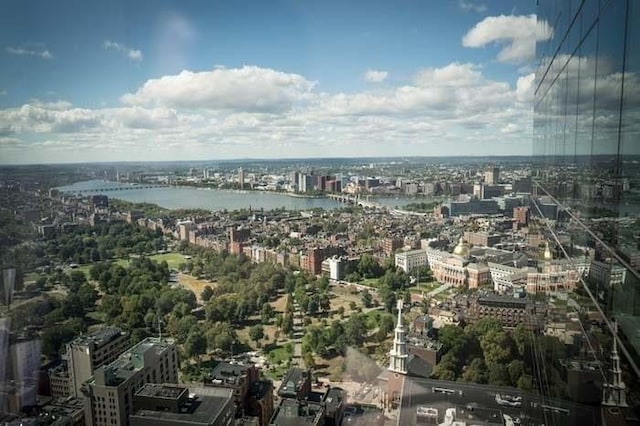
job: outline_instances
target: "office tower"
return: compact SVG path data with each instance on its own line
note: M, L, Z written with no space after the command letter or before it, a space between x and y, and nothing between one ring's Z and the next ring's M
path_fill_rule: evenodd
M119 327L108 327L85 336L79 337L67 345L67 359L70 383L69 394L75 397L80 397L82 384L93 375L95 369L112 362L123 352L130 346L130 338L128 333L124 332Z
M9 345L10 319L7 317L0 317L0 413L8 412L7 402L8 380L7 380L9 353Z
M9 321L0 324L0 352L3 346L8 348L3 350L7 356L0 359L0 363L4 363L0 370L4 369L5 380L0 383L0 399L4 401L4 407L0 406L0 411L19 412L28 407L35 406L37 401L38 382L42 342L36 335L26 334L11 334L7 328Z
M613 0L609 1L557 2L538 1L538 30L546 34L538 45L534 111L534 172L532 214L552 219L542 221L555 240L559 228L554 224L565 217L584 234L579 238L592 242L595 262L604 262L627 271L615 285L599 286L589 276L583 280L592 303L604 313L608 337L619 335L616 352L620 354L622 368L629 370L627 388L632 392L640 390L640 336L637 331L640 327L640 271L629 262L637 250L637 240L623 218L640 212L640 203L630 195L639 190L640 167L636 157L640 152L638 118L640 114L640 51L637 47L640 40L640 3L635 1ZM604 356L597 356L606 366L613 363ZM605 384L612 385L610 377L601 377ZM552 204L557 205L557 214L548 207ZM551 201L540 203L542 195ZM618 325L618 334L614 330L614 319Z
M97 369L93 377L86 382L82 388L82 392L86 400L86 407L85 418L88 425L95 426L120 426L129 424L129 416L134 413L133 406L134 393L148 383L177 383L179 363L176 346L171 339L146 338L122 354L114 361Z
M235 424L234 417L233 391L229 389L213 388L188 388L184 385L164 384L154 384L148 383L136 392L134 396L134 413L130 418L130 426L177 426L181 425L202 426L230 426Z
M238 179L239 189L244 189L244 183L245 179L244 172L242 168L239 168L238 171Z
M499 168L497 167L490 167L485 173L485 183L488 185L494 185L499 183Z

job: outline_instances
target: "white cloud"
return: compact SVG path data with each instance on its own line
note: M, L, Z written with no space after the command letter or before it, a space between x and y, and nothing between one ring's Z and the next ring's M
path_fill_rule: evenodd
M470 0L458 0L458 4L461 9L466 12L471 11L478 13L482 13L486 12L487 8L487 6L481 3L476 3Z
M6 50L8 53L21 56L34 56L39 57L43 59L52 59L53 57L49 50L43 49L45 50L40 50L21 47L7 47Z
M33 100L22 106L0 110L0 136L25 142L14 150L0 148L1 161L77 161L97 160L113 161L144 157L149 160L211 158L236 158L245 156L276 157L284 153L291 157L361 155L364 146L368 155L396 155L401 152L410 152L416 155L451 155L528 154L531 150L532 119L530 96L531 76L523 76L515 86L487 78L480 67L473 64L454 63L437 68L419 70L412 81L400 86L377 87L354 93L323 93L311 82L299 75L255 67L181 73L147 81L136 92L122 96L124 105L107 108L78 108L64 101L48 102Z
M476 24L462 39L463 46L476 48L483 47L489 44L496 43L502 47L496 59L501 62L514 63L525 63L534 59L536 41L542 41L550 39L553 35L553 29L545 22L536 23L536 15L520 16L501 16L488 17Z
M113 50L124 54L130 59L136 61L141 61L143 57L141 51L139 50L128 47L120 43L108 40L106 40L103 44L104 49L109 50Z
M291 109L294 104L303 100L313 87L314 83L297 74L290 74L269 69L252 66L246 66L236 69L218 69L200 72L183 71L177 75L171 75L149 80L134 93L127 94L122 97L123 103L131 105L160 105L179 108L198 108L216 110L231 110L261 112L277 112Z
M365 72L364 77L365 81L372 83L379 83L384 81L388 76L388 71L383 71L370 69Z
M415 83L419 86L469 86L479 83L483 78L478 66L470 63L460 64L455 62L440 68L430 68L424 69L418 72L415 77Z
M535 82L535 73L531 73L524 76L519 77L516 84L516 97L519 102L523 102L532 104L534 98Z

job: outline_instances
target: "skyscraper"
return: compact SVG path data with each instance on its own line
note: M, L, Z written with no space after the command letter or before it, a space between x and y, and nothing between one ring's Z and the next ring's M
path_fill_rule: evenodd
M238 179L239 189L244 189L244 181L245 177L244 176L244 172L242 168L239 168L238 171Z
M638 255L638 244L631 223L638 221L625 219L640 213L640 204L634 194L640 187L640 164L637 160L640 152L640 53L636 42L640 40L640 3L628 0L582 1L538 2L538 28L547 32L551 29L554 36L538 45L534 113L534 171L532 214L546 217L547 231L566 257L566 250L557 237L558 222L572 223L572 239L584 242L595 264L606 263L625 269L624 279L607 286L596 287L591 274L581 279L581 285L605 320L609 336L617 336L616 349L629 370L636 386L629 384L628 389L638 389L640 341L640 273L632 260ZM542 196L557 206L557 217L541 214ZM608 378L603 377L608 387L613 386ZM607 366L612 361L601 358ZM614 329L614 319L619 327Z
M499 177L500 169L497 167L490 167L485 173L485 183L489 185L494 185L498 183L499 183Z

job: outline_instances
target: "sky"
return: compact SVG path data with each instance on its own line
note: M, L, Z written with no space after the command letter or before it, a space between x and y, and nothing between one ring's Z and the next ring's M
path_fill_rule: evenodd
M211 160L253 158L496 155L529 155L531 151L535 42L553 37L551 28L536 32L535 1L497 0L321 0L98 1L88 0L6 0L0 18L0 164L111 161Z

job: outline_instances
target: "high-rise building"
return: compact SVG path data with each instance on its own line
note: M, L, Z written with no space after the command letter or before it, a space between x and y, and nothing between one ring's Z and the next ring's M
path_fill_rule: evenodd
M497 167L490 167L485 173L485 184L490 185L495 185L499 183L499 177L500 169Z
M114 361L97 369L93 377L86 382L82 388L82 392L86 400L86 410L85 415L86 423L91 426L120 426L129 424L129 416L134 413L133 400L134 394L146 383L177 383L179 362L176 346L170 339L146 338L122 354Z
M36 406L37 401L39 374L42 342L38 336L28 331L17 333L11 331L11 319L7 317L0 317L0 413L17 413L28 407Z
M123 352L130 346L130 335L117 327L108 327L88 335L80 337L71 342L67 347L67 354L68 376L70 381L69 394L75 397L81 397L81 388L84 382L92 376L95 370L103 365L111 363Z
M245 176L242 168L239 168L238 171L238 181L239 189L244 189Z
M637 245L637 239L623 218L639 213L640 203L631 195L640 189L640 164L636 161L640 151L638 118L640 114L640 50L637 46L640 41L640 3L632 0L611 0L607 1L539 1L537 14L538 24L537 66L535 78L533 198L530 208L532 215L548 218L540 221L556 242L560 241L558 234L564 220L583 233L577 238L589 242L593 248L594 264L611 265L626 270L614 284L602 285L610 280L593 280L594 272L583 278L580 285L590 297L593 306L601 311L609 337L614 336L622 369L627 369L627 390L633 393L640 390L640 288L640 271L620 255L620 248L626 245ZM619 369L609 358L593 353L599 361L613 369ZM612 379L602 374L606 389L612 389ZM556 204L557 214L549 206ZM549 200L541 203L541 196Z

